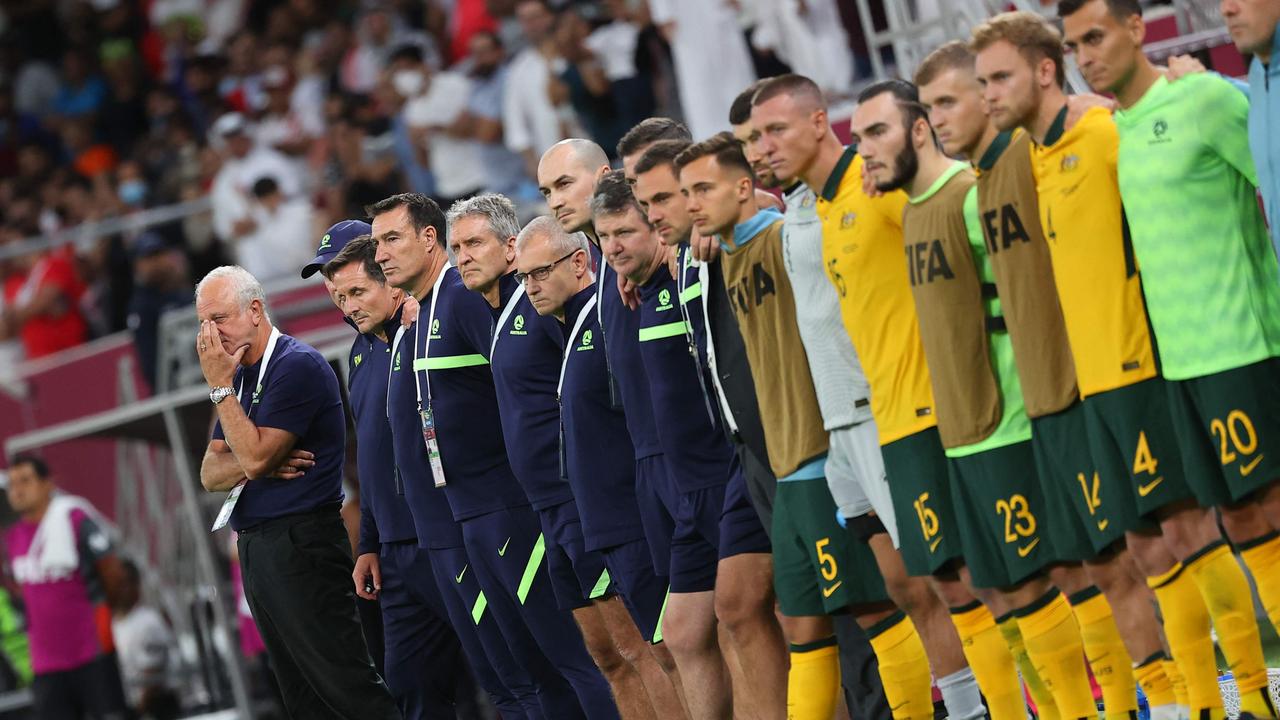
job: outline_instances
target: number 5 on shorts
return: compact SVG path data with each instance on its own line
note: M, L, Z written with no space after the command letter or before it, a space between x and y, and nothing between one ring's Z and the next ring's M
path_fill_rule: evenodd
M824 549L831 543L830 537L825 537L816 541L815 544L822 576L825 580L829 582L835 579L838 574L838 566L835 556Z

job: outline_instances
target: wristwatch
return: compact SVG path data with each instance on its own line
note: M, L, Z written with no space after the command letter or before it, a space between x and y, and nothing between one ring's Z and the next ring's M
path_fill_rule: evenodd
M235 394L234 388L226 386L219 386L211 388L209 396L210 401L214 404L218 404L226 398Z

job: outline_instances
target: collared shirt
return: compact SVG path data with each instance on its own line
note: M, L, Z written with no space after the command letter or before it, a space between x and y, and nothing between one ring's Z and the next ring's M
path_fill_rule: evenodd
M348 384L357 440L357 465L360 482L361 517L358 548L360 554L378 551L380 543L399 542L416 539L416 533L412 514L405 498L402 478L396 465L392 431L386 415L388 375L391 364L391 350L389 344L372 333L358 335L353 343L349 356ZM392 338L399 323L400 311L389 324Z
M650 391L650 381L636 344L640 326L640 312L629 309L617 292L617 274L600 256L597 248L593 245L593 255L600 270L596 288L598 295L597 311L607 352L608 366L613 382L612 396L614 403L625 410L627 424L637 460L660 454L663 450L656 423Z
M418 348L413 369L421 386L424 408L429 401L434 414L435 430L447 483L444 489L456 520L461 521L503 509L530 504L508 461L496 389L488 358L494 322L489 304L483 297L466 289L456 268L448 267L440 287L430 327L415 335ZM429 296L421 301L420 316L426 319L434 300Z
M642 538L643 534L635 488L635 455L623 410L611 400L611 379L597 315L592 306L569 348L560 395L564 434L564 456L565 468L580 514L585 542L589 550L607 548ZM596 287L588 287L572 297L565 307L565 323L561 326L562 342L566 342L580 314L596 292ZM631 352L639 353L633 338Z
M432 473L422 433L421 419L418 413L414 379L412 369L416 322L401 334L401 339L392 352L388 384L387 416L391 432L396 467L400 475L401 487L412 515L419 547L437 549L461 547L464 542L443 489L434 487ZM390 337L394 339L399 331L392 322L386 326ZM419 310L419 322L425 322L426 310Z
M281 333L264 378L259 378L261 361L248 367L239 366L232 385L241 389L239 401L253 424L259 428L275 428L289 432L298 438L293 448L314 453L315 464L300 478L285 480L269 477L249 479L230 518L231 527L238 531L277 517L306 512L342 500L342 475L346 449L346 420L337 378L329 364L319 352L287 335ZM220 420L213 430L213 439L225 439Z
M1270 223L1270 231L1273 248L1280 252L1280 86L1280 24L1278 24L1273 39L1273 46L1269 63L1264 63L1256 55L1252 60L1248 74L1250 102L1248 118L1249 142L1257 172L1259 188Z
M708 392L713 384L703 371L705 367L689 343L679 299L679 289L664 262L641 287L640 326L638 330L639 350L649 379L654 416L667 466L681 492L689 492L722 484L728 482L733 453L724 436L718 413Z
M558 461L560 410L556 398L556 384L563 352L563 339L560 324L554 317L543 317L538 314L524 292L519 298L497 333L492 345L491 367L509 463L534 509L540 509L574 499L568 481L561 478ZM500 278L500 305L491 312L497 321L519 286L512 273Z

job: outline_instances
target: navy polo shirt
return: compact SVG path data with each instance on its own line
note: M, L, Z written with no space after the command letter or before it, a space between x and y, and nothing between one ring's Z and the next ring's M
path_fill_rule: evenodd
M649 379L655 417L668 468L682 493L728 483L733 455L708 392L713 389L710 376L704 377L689 340L679 304L677 285L664 263L641 288L640 326L638 330L639 347Z
M575 338L567 358L561 396L561 409L564 426L564 453L567 472L579 510L587 548L593 550L611 547L642 538L643 534L635 488L635 456L624 412L610 400L610 378L597 316L593 307ZM567 303L562 333L566 341L579 315L596 290L591 286L579 292Z
M700 274L688 245L683 244L677 247L677 260L681 276L678 283L680 304L684 307L683 315L688 324L686 334L691 333L698 356L699 366L709 373L709 362L707 352L708 337L703 308L703 288L700 281ZM714 388L709 386L708 391L714 393Z
M533 507L538 510L572 500L573 494L568 482L561 478L558 459L560 413L556 398L556 384L563 351L563 333L555 317L541 317L522 291L502 326L495 328L496 338L490 360L508 459L512 470ZM500 278L500 305L491 309L494 321L500 320L504 309L519 287L513 273Z
M405 330L391 357L391 368L389 373L387 410L396 467L399 472L404 495L412 515L419 547L435 549L463 547L462 537L443 490L434 487L430 465L423 438L412 372L414 327ZM385 324L389 337L394 340L398 331L398 320Z
M429 356L422 356L428 340L428 327L417 335L418 356L413 369L421 381L424 405L427 400L429 372L431 400L437 439L447 483L445 490L456 520L461 521L507 508L529 505L529 501L517 481L508 462L496 390L488 359L494 319L489 304L481 295L467 290L457 269L449 267L442 282L430 330ZM421 299L419 317L425 322L430 311L432 297Z
M609 367L613 382L612 397L620 399L625 412L627 425L637 459L658 455L663 451L658 432L649 390L649 380L636 343L640 325L640 313L627 307L617 291L617 273L599 256L599 252L593 244L593 255L600 269L597 285L598 304L596 310L602 322Z
M346 420L337 378L327 361L315 349L281 333L263 381L261 394L255 393L262 361L250 366L237 368L232 387L241 388L240 402L255 427L285 430L298 438L293 448L315 453L315 465L301 478L286 480L269 477L251 479L244 488L230 519L231 528L239 531L278 517L308 512L343 500L342 476L346 447ZM213 439L225 439L220 420L213 429Z
M378 552L380 543L402 542L416 539L416 531L411 513L404 494L403 482L396 465L391 429L386 414L388 375L391 364L390 345L373 334L361 334L354 340L349 356L349 394L354 417L357 440L357 463L360 482L361 518L358 547L359 553ZM394 321L397 325L400 314L397 310Z

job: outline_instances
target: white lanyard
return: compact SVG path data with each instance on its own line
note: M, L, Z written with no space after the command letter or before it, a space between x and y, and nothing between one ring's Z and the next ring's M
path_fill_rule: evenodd
M709 296L711 284L710 269L709 263L703 262L699 267L699 281L703 286L702 311L707 338L707 353L708 365L719 404L721 408L723 417L732 434L738 435L739 428L733 413L729 405L719 376L714 348L713 328L709 314Z
M433 286L427 321L428 331L428 337L423 347L422 358L429 360L429 348L431 341L437 303L442 283L447 272L452 266L451 261L446 261ZM416 395L419 406L421 408L423 397L421 383L416 368L418 364L418 342L420 335L421 322L415 324L414 362L412 368L415 381ZM424 362L423 375L426 379L427 397L428 406L431 400L430 379L429 371Z
M396 366L398 355L398 347L405 333L406 329L402 323L397 329L391 348L391 360L388 371L388 392L386 410L386 415L389 420L391 418L390 407L390 391L389 393L391 374Z
M560 397L562 389L568 361L573 348L574 343L585 321L598 301L594 295L587 299L587 302L579 313L571 332L566 342L564 354L562 361L557 388L557 398Z
M243 491L248 479L246 478L237 483L230 491L211 528L211 532L216 532L228 524L233 511ZM269 364L281 334L278 329L273 326L261 362L256 387L252 397L255 404L260 398L264 381ZM236 390L237 402L240 402L244 383L244 373L242 372L240 386ZM246 417L251 417L254 404L252 403L246 413Z
M525 292L525 288L523 283L518 283L516 289L508 301L497 321L494 331L493 337L491 341L490 356L492 361L497 341L503 327L521 298Z

